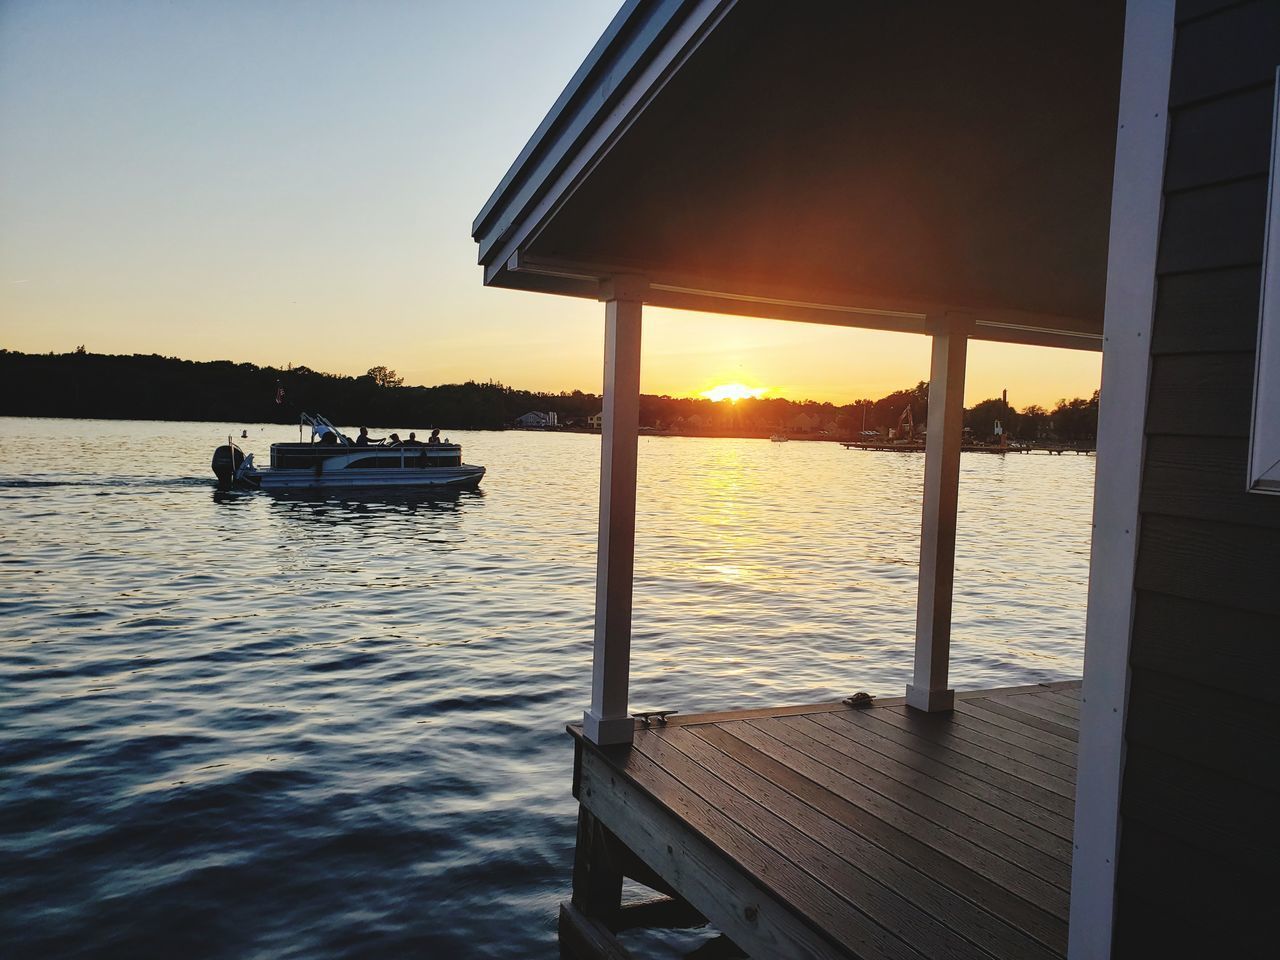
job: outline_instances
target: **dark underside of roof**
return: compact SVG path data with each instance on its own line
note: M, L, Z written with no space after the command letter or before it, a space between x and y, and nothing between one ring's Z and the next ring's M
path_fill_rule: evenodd
M526 275L512 266L548 264L567 275L631 271L669 285L746 297L778 298L856 308L936 314L950 311L1060 331L1101 333L1123 23L1122 2L788 2L739 0L662 84L655 84L628 123L535 221L524 221L515 259L490 266L490 283L589 295L590 285ZM741 310L770 316L766 307ZM832 322L858 323L842 314Z

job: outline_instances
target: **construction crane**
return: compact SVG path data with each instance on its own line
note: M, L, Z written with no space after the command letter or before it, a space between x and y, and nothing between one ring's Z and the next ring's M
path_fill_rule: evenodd
M894 437L899 440L915 441L915 429L911 403L908 404L903 410L898 419Z

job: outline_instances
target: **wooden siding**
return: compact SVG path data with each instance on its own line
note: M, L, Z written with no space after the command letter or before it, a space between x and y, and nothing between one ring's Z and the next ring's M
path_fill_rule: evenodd
M1245 493L1274 75L1280 56L1280 3L1271 0L1243 3L1179 2L1171 95L1171 116L1147 419L1125 761L1115 951L1117 957L1202 949L1214 955L1253 955L1264 950L1280 850L1272 819L1280 803L1280 728L1273 713L1280 698L1272 681L1280 665L1280 498Z
M578 795L585 808L677 893L752 956L1048 960L1065 955L1069 889L1079 687L1078 682L960 694L953 714L921 715L895 699L861 710L835 705L692 716L638 730L631 750L601 749L580 741Z

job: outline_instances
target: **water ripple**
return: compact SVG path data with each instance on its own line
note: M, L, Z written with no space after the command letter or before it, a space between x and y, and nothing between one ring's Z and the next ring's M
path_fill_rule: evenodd
M575 826L565 722L580 717L590 686L599 439L583 435L463 434L467 458L490 468L481 492L440 497L272 497L218 492L204 473L211 449L241 425L0 420L0 825L0 937L7 957L555 957L555 905L567 892ZM632 698L635 708L723 709L831 699L858 690L899 695L911 670L922 458L844 450L833 444L642 438L640 452ZM1080 672L1093 462L1090 458L965 457L963 464L952 675L959 688L1068 678ZM250 434L288 439L289 429L265 427ZM655 942L675 957L678 940Z

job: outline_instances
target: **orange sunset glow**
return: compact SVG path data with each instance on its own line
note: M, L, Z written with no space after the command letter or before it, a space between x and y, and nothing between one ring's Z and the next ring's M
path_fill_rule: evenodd
M385 364L411 385L498 381L524 390L601 392L604 309L593 301L483 287L465 229L578 61L610 21L613 4L574 3L510 5L531 21L505 41L541 54L512 89L485 5L399 5L379 18L342 14L359 57L335 67L321 45L290 49L286 68L264 53L247 73L224 74L230 40L189 30L180 5L85 5L75 30L43 5L0 5L0 118L0 211L0 347L34 354L75 350L298 366L351 377ZM929 339L910 334L706 313L646 306L641 389L648 394L735 400L761 396L843 404L909 387L929 377ZM966 374L967 404L1008 393L1017 407L1092 394L1099 381L1100 353L974 342ZM155 35L141 59L119 61L93 40L109 28ZM265 29L293 30L291 5L235 6L222 28L261 18ZM156 87L152 78L171 71L165 44L176 44L195 65L171 86ZM82 74L55 69L88 56L116 85L84 86ZM182 117L193 102L210 104L200 124L158 125L156 117ZM358 134L343 126L307 118L363 118ZM464 73L487 77L487 85L457 87L454 78ZM337 100L317 100L313 78L324 78ZM433 88L453 91L436 103L410 93ZM92 155L99 175L85 179L77 164ZM429 35L438 46L425 58L418 41ZM528 48L524 31L537 27L541 41ZM298 126L307 136L271 135ZM406 141L405 116L416 132Z
M701 397L717 402L724 401L737 402L738 400L759 398L768 392L768 388L752 388L739 383L733 383L719 385L700 393Z

